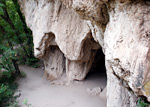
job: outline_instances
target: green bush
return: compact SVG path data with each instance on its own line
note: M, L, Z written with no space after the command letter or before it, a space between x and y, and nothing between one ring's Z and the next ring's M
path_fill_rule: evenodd
M1 103L7 101L9 97L13 95L13 91L10 89L8 85L2 84L0 86L0 101Z
M13 97L16 87L17 89L17 84L13 83L9 84L1 84L0 87L0 103L1 107L6 107L10 105L14 102L15 102L16 97L14 95Z
M0 72L0 107L5 107L9 106L13 104L13 106L16 101L14 100L16 100L16 96L14 96L15 90L16 90L18 86L15 82L14 84L15 78L15 74L11 71L6 71L8 70Z

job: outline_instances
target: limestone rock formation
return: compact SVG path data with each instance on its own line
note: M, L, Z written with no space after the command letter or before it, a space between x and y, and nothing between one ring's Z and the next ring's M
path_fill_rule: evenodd
M150 100L150 33L150 1L146 0L19 0L22 12L25 16L27 25L31 29L33 33L34 51L35 56L44 60L45 66L45 77L50 80L59 79L65 72L67 76L69 81L76 80L83 80L89 71L92 65L95 56L98 49L101 47L105 55L105 62L107 73L107 107L136 107L137 96L142 96L146 97L149 102Z
M26 20L28 27L32 30L33 34L34 49L34 53L37 58L42 58L48 55L46 52L49 47L53 47L53 45L57 45L64 55L66 59L66 72L69 78L69 80L73 80L77 79L80 80L84 79L90 68L93 60L93 55L97 52L91 52L100 48L99 44L94 41L92 37L91 31L86 21L81 19L79 15L73 10L65 7L60 0L46 0L42 1L42 0L37 1L33 0L29 0L31 1L26 1L22 2L21 0L21 5L23 13L25 14ZM56 79L61 75L62 75L62 70L58 73L51 70L49 69L52 68L52 65L56 67L53 68L61 69L63 69L62 65L60 63L60 59L58 60L53 61L52 59L57 59L55 58L48 58L50 59L52 63L48 63L50 62L44 60L44 62L49 64L45 64L46 72L50 74L46 74L53 78L53 79L48 78L51 80ZM48 57L53 57L53 55L50 55L52 53L50 52ZM54 57L58 57L57 55L55 56L54 54ZM64 64L63 66L65 66L65 62Z
M146 82L150 81L150 75L149 66L150 68L149 59L149 42L150 44L149 38L150 34L149 36L150 27L147 26L150 24L150 7L149 2L137 1L139 2L127 3L118 3L113 10L109 12L110 17L109 24L108 24L105 32L105 36L104 40L105 46L104 46L106 58L106 66L107 66L111 67L107 69L109 72L109 69L121 80L124 82L126 82L128 86L126 87L130 87L137 95L143 95L147 96L147 97L150 102L150 98L148 93L146 94L147 89L144 88L146 83ZM110 3L114 5L114 2ZM112 85L108 85L108 87L110 86Z

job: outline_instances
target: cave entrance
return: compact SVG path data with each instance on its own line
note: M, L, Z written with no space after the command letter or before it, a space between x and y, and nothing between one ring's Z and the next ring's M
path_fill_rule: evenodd
M93 85L90 87L91 89L96 87L100 87L102 90L103 92L104 88L106 91L106 88L105 88L107 83L107 78L105 64L105 56L102 51L102 49L99 49L96 54L95 59L93 63L90 71L86 77L85 80L87 82L91 82L89 83ZM104 94L106 94L106 92L105 90Z

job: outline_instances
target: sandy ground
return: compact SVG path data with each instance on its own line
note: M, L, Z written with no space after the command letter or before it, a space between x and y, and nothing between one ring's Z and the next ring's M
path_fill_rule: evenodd
M21 71L25 72L27 76L18 80L17 79L19 86L18 91L16 94L22 93L20 97L18 97L19 105L20 103L21 107L28 107L23 104L24 99L28 99L28 104L29 104L33 105L30 107L106 107L106 90L100 93L100 95L98 95L101 89L103 90L106 84L106 77L102 74L93 73L89 74L85 80L81 82L76 82L72 83L69 85L60 85L52 84L48 81L46 81L43 77L43 70L39 68L33 68L25 66L20 66Z

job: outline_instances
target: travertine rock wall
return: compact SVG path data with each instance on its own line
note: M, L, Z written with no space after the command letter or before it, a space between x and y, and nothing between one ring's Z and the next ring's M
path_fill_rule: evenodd
M23 13L25 14L26 20L28 27L32 30L33 34L34 49L34 53L37 58L43 58L45 55L46 50L52 45L55 43L57 45L64 55L66 59L66 71L67 75L70 75L68 80L73 80L77 79L80 80L84 79L84 78L88 72L91 66L93 59L92 60L94 53L90 50L97 50L101 46L93 40L92 36L91 31L86 21L81 19L79 15L73 10L64 6L60 0L54 0L56 1L50 0L38 0L40 1L31 0L29 1L26 1L22 2L21 0L21 5ZM59 77L61 73L59 75L55 74L55 77L53 74L53 78ZM50 67L47 68L51 67L52 64L48 64ZM46 72L48 72L48 69L46 69ZM49 74L51 71L50 69ZM83 73L79 72L82 71Z
M50 80L58 79L60 77L65 73L66 73L69 81L76 80L83 80L90 69L94 60L95 55L98 49L101 47L105 55L105 59L108 79L107 82L107 107L135 107L136 105L137 96L145 96L149 102L150 100L150 46L150 20L150 1L146 0L20 0L21 9L25 16L28 27L33 31L34 52L35 56L44 60L45 64L45 77Z
M107 74L109 75L108 72L112 70L112 73L117 76L119 80L123 81L126 85L123 87L128 87L137 95L142 95L147 96L147 97L150 102L150 98L148 92L148 91L150 87L148 86L150 85L145 83L150 81L150 76L149 66L150 68L149 59L149 48L150 50L149 43L150 43L149 38L150 36L148 32L150 31L150 26L149 28L150 20L150 2L138 1L134 1L136 2L131 2L119 3L111 2L110 5L112 5L113 10L110 10L109 13L110 19L104 34L104 41L105 45L104 46L106 58L106 66L107 66L111 67L108 70ZM113 86L109 85L113 83L114 80L111 81L109 81L108 87L109 88L121 87L116 84L113 84ZM107 93L115 92L119 92L116 90L107 90L111 92ZM113 77L109 76L108 76L108 80L110 79ZM120 95L118 96L120 96L124 93L120 93ZM144 88L149 87L148 89ZM120 97L117 98L120 99Z
M65 58L63 54L58 47L59 46L50 46L46 51L44 57L43 57L45 68L44 76L47 80L51 80L51 81L56 79L62 76L65 71Z

